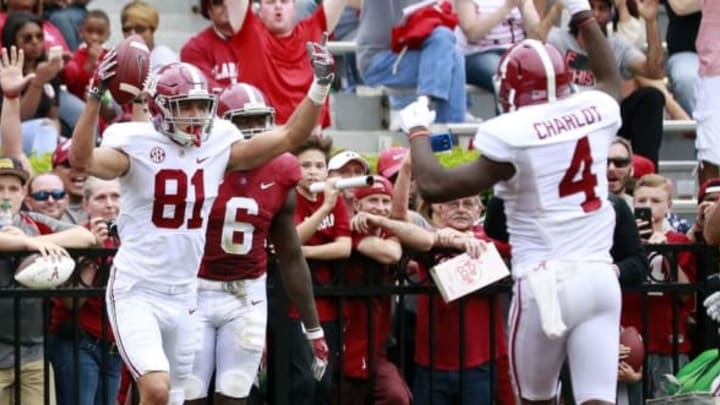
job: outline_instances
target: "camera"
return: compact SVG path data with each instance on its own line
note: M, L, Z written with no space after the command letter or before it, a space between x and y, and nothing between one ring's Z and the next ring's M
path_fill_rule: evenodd
M112 220L107 220L109 221L105 221L106 227L107 225L108 233L109 237L119 239L117 224Z

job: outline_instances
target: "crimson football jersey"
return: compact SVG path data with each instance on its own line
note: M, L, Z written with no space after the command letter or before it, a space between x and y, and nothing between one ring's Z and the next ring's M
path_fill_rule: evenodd
M289 192L295 187L301 176L299 163L295 156L285 153L256 169L248 171L232 171L227 173L220 187L218 196L210 214L203 260L200 267L199 276L206 279L224 281L256 278L265 273L267 262L265 243L274 217L282 208Z

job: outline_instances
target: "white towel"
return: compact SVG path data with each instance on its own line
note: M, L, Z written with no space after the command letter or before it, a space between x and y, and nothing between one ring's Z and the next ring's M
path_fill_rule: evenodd
M543 263L529 273L526 278L529 284L537 303L543 331L549 339L556 339L562 337L567 328L562 319L562 314L558 297L557 276L556 266Z

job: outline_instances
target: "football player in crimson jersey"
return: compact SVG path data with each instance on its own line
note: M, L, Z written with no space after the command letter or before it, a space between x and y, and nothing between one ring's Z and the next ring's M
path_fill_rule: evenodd
M620 304L620 293L616 269L609 254L614 226L614 212L607 199L608 190L606 167L609 146L620 126L619 90L620 77L609 46L590 10L588 0L563 0L587 45L591 65L598 82L595 90L572 94L569 68L556 48L534 40L524 40L511 47L503 56L498 67L496 85L501 115L480 125L473 143L483 154L474 162L450 169L442 168L433 155L427 129L434 116L423 98L401 111L402 126L409 134L414 172L419 192L426 201L439 202L477 194L495 185L495 194L504 199L512 250L512 270L515 281L511 313L510 348L511 374L518 397L526 404L551 404L556 396L557 381L564 358L568 358L576 402L582 404L613 404L616 398Z
M266 277L267 258L265 242L268 236L274 247L285 286L292 301L299 309L304 324L308 326L308 333L321 375L327 362L328 351L316 311L309 270L303 256L294 223L295 203L295 187L300 178L299 162L294 155L286 153L250 171L231 171L226 174L210 213L205 246L205 252L199 273L197 318L201 326L201 343L196 352L192 374L186 386L186 404L204 404L211 378L215 369L215 404L245 404L260 363L264 347L267 316ZM266 105L262 93L255 87L241 83L230 86L219 95L218 116L231 121L246 135L266 132L274 126L274 109Z
M154 73L145 89L150 115L148 122L130 122L111 125L105 132L101 146L96 148L94 137L101 97L115 71L118 59L114 51L109 52L97 68L88 91L88 102L74 130L70 159L73 166L97 177L108 179L120 177L123 210L118 219L118 229L122 244L116 254L107 290L108 312L120 353L137 382L142 404L181 404L184 400L184 388L191 371L196 339L196 328L192 316L195 311L197 273L203 254L207 218L218 191L218 187L227 170L250 170L295 147L310 135L326 97L333 75L333 59L325 47L325 38L321 44L308 44L308 51L316 76L306 99L300 103L287 125L273 129L260 136L241 142L241 132L227 120L215 119L217 98L210 91L206 78L196 67L183 63L175 63L164 66Z

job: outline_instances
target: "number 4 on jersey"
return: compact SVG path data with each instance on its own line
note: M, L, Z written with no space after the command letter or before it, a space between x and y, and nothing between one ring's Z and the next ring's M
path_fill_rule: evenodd
M577 141L570 166L566 171L559 185L559 197L565 197L579 193L585 194L585 200L581 205L584 212L588 213L596 210L601 207L601 202L594 191L597 184L597 176L591 171L593 162L588 137L586 136ZM579 173L581 178L576 179Z

